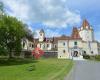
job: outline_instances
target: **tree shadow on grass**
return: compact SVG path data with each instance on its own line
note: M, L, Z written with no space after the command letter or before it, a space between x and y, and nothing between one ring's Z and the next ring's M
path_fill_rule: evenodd
M0 58L0 66L7 66L16 65L20 65L32 63L37 63L38 61L39 60L29 59L14 59L16 58L10 59L4 58Z

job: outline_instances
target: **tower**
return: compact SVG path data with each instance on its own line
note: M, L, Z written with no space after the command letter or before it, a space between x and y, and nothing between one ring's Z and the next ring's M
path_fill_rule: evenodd
M39 42L43 42L45 37L45 34L43 29L41 29L39 33Z
M88 41L86 42L91 41L95 40L94 39L94 32L92 28L86 19L85 20L84 19L81 27L79 31L80 37L81 37L83 41Z
M71 37L75 39L79 39L80 37L79 32L77 28L78 27L73 27L73 29Z

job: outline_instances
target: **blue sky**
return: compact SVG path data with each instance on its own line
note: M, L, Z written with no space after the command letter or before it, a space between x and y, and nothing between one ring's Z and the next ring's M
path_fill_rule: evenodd
M100 0L68 0L0 0L1 1L3 2L5 6L5 10L9 15L14 16L21 20L29 25L29 29L33 30L31 31L38 33L34 36L37 37L38 35L39 30L43 28L45 30L46 34L46 36L50 37L53 36L59 36L63 34L70 35L72 31L73 26L80 27L83 19L87 19L92 27L93 25L96 40L100 41L100 31L99 33L100 27L100 4L99 6Z

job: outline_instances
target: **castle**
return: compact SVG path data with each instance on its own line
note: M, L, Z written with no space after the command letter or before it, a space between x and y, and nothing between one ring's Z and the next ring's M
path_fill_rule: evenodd
M45 37L45 33L46 34L42 28L39 33L39 37L38 39L34 39L34 45L35 47L39 47L40 48L46 52L51 52L51 53L48 54L52 54L52 52L57 52L55 53L57 53L57 57L60 59L68 59L74 57L81 57L86 54L91 55L99 55L100 51L100 43L97 41L95 39L93 27L89 24L87 20L83 20L83 22L80 28L78 29L77 27L73 27L72 34L69 36L63 35L59 37L53 37L49 38Z

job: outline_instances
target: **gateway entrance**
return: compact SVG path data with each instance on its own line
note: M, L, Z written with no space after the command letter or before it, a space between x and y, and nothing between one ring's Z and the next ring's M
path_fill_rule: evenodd
M74 51L73 56L74 57L78 57L78 51Z

